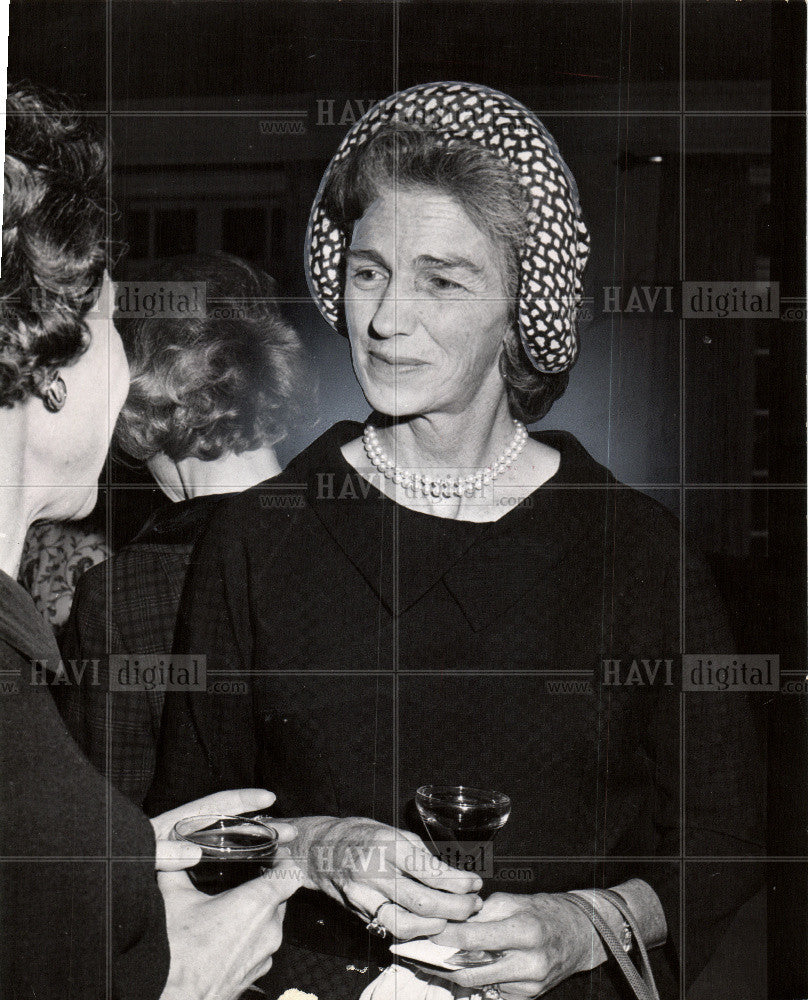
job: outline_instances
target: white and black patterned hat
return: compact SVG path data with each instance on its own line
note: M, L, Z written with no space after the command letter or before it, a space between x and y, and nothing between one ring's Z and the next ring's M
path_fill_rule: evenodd
M309 288L324 318L335 328L339 328L342 273L341 264L350 235L329 218L323 206L323 192L334 168L384 126L406 123L424 125L449 146L457 140L472 141L506 161L529 195L528 234L520 253L518 322L523 345L536 370L550 374L570 369L578 354L577 315L582 295L582 275L589 253L589 235L581 215L577 186L553 139L534 113L509 96L477 84L440 82L416 86L392 95L371 108L348 132L326 171L311 211L306 240L306 271Z

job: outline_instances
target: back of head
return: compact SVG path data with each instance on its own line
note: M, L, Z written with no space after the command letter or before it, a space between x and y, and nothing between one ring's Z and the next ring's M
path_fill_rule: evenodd
M89 344L89 333L84 318L99 296L105 265L105 149L86 121L74 112L65 98L24 83L9 89L7 100L6 152L4 179L2 270L0 277L0 406L9 407L33 394L41 395L58 367L76 359Z
M161 453L176 461L191 457L209 461L230 453L238 454L281 441L300 410L308 385L303 348L297 333L279 314L274 279L240 259L224 253L209 253L153 261L124 276L135 287L139 280L154 283L178 282L205 286L205 314L173 319L157 315L133 319L115 318L131 368L131 391L116 428L116 440L123 450L143 461Z

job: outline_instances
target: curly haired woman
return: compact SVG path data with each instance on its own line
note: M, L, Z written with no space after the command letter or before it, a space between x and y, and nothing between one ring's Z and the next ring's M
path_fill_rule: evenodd
M215 252L150 262L145 273L150 281L203 284L211 307L202 315L179 318L151 317L117 321L131 370L131 390L116 427L116 441L125 452L146 464L161 489L175 503L155 514L128 545L81 577L61 646L67 659L99 659L102 683L60 688L56 699L70 731L93 763L133 800L142 803L152 779L164 697L163 690L107 692L107 654L163 654L171 651L177 609L193 544L223 498L281 472L274 448L300 416L310 391L300 338L279 314L273 279L236 257Z

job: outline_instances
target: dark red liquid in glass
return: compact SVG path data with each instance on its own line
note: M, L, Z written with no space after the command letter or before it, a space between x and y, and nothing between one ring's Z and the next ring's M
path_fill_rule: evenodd
M234 831L215 829L194 832L193 841L203 849L203 856L198 864L188 870L189 877L197 889L207 894L212 895L228 890L260 876L273 867L277 844L259 832ZM206 846L217 851L235 849L233 856L222 856L217 853L205 853Z

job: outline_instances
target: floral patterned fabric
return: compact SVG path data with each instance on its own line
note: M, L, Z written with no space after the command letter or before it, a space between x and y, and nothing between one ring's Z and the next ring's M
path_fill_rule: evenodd
M111 556L111 549L101 533L67 522L44 521L33 524L27 534L22 556L18 580L31 596L39 611L57 634L68 618L77 581L86 570Z

